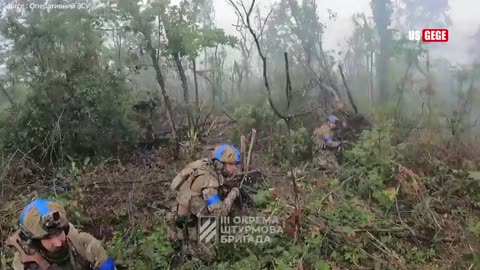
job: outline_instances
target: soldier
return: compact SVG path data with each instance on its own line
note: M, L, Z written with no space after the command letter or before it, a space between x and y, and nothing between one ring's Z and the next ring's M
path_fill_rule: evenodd
M230 145L220 145L213 150L213 157L195 161L187 165L173 180L171 186L172 191L177 191L176 198L177 203L174 215L175 225L172 229L176 232L177 240L183 241L184 251L189 255L193 255L208 261L216 254L211 247L207 247L197 242L197 233L196 228L198 217L207 215L222 216L227 216L230 212L234 200L239 196L240 192L239 188L235 187L228 191L224 191L224 186L225 179L234 175L237 166L240 162L240 152L234 147Z
M336 159L335 152L342 143L343 142L335 141L333 139L334 132L333 131L336 127L339 119L333 115L327 115L327 122L323 124L320 128L316 128L313 133L312 139L313 143L313 147L314 165L321 169L326 170L331 172L338 168L338 162Z
M20 216L20 229L15 232L7 241L7 245L16 248L14 259L12 266L14 270L116 270L113 259L108 256L100 241L89 234L84 232L80 232L68 221L64 207L58 203L47 199L36 199L27 206L22 212Z

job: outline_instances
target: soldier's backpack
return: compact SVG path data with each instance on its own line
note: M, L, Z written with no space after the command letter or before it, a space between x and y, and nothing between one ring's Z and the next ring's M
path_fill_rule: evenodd
M211 170L209 164L209 160L207 159L201 159L203 160L198 160L193 162L189 164L173 179L170 187L172 192L173 191L179 191L182 186L189 180L188 183L189 182L198 176L206 173Z

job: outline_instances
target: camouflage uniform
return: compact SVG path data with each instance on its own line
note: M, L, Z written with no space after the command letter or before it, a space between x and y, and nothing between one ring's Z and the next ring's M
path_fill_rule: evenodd
M174 217L177 225L169 227L176 232L177 240L181 240L187 244L187 254L195 256L207 261L215 256L215 252L213 246L208 246L198 241L196 228L198 217L205 216L226 216L229 214L235 199L239 196L239 192L238 188L234 188L227 193L223 187L225 180L222 174L220 173L222 164L219 160L203 159L191 163L184 168L175 178L172 182L172 190L177 191L176 199L177 203L176 210ZM183 229L179 223L183 223Z
M102 246L101 242L88 233L78 231L73 225L67 221L65 209L59 204L50 200L38 199L28 205L22 213L20 220L20 225L21 229L17 231L7 240L7 244L15 248L15 255L12 266L14 270L97 270L116 270L113 260L108 256L106 251ZM41 244L40 239L60 232L64 230L66 237L67 251L59 260L59 256L51 257L46 249L37 247ZM49 225L48 229L41 223L54 221L54 226ZM35 240L37 245L32 245Z
M326 122L320 128L316 128L313 133L312 139L313 143L313 149L314 165L321 169L329 171L335 171L339 166L338 162L335 155L335 151L341 143L332 139L333 135L333 131Z

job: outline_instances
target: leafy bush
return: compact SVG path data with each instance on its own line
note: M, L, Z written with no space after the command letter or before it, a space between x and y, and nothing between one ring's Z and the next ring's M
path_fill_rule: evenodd
M170 264L170 259L174 254L174 250L172 245L167 238L167 227L163 224L159 224L153 231L146 235L144 235L142 228L137 228L128 236L127 230L123 231L116 231L109 250L110 254L116 259L117 267L121 267L127 269L150 270L153 269L166 269Z
M262 136L262 134L269 134L269 132L275 128L275 124L278 119L274 116L270 108L265 106L265 102L258 100L253 104L248 103L246 104L242 104L235 108L233 116L238 122L237 124L238 126L235 135L239 140L240 134L245 134L251 131L251 129L257 129L258 133L258 136Z
M285 133L279 132L275 132L273 136L274 153L273 154L275 163L286 163L290 166L298 166L302 162L310 160L312 156L311 147L312 147L311 142L310 135L307 129L302 127L296 130L291 130L289 135Z
M64 86L52 81L44 87L33 89L29 96L17 107L15 113L2 120L0 132L4 139L3 144L4 150L11 152L19 149L26 153L33 150L33 156L48 160L52 159L57 160L66 155L77 156L91 156L111 153L117 145L125 140L133 142L136 137L136 128L128 118L129 112L125 86L120 79L108 74L96 73L85 73L78 76L74 83Z
M392 144L392 124L387 121L378 124L371 130L364 130L358 143L350 150L346 151L345 156L347 168L345 173L351 175L355 173L348 170L349 167L354 171L362 170L361 175L357 175L358 179L358 192L363 198L368 199L372 196L378 201L386 205L390 205L392 196L391 194L392 190L386 187L394 185L397 164L395 160L396 148Z

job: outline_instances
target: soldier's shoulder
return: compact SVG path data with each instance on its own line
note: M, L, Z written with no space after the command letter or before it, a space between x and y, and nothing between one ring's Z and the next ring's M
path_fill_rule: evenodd
M218 181L217 175L216 177L212 172L206 171L200 174L196 177L196 181L206 181L204 182L214 181L212 180Z
M105 251L102 246L102 241L101 241L91 234L87 232L76 229L73 224L70 224L69 232L67 236L76 252L82 257L88 261L94 263L99 260L97 258L106 259L106 255Z
M319 127L314 129L314 135L322 135L331 130L326 124L323 124Z
M208 170L208 163L206 163L206 160L196 160L186 165L177 175L177 177L181 177L183 178L188 176L194 173L198 176L204 174L209 171Z
M16 250L14 252L14 258L12 264L12 266L13 270L24 270L25 266L21 261L21 257L20 253Z
M203 170L207 171L208 170L210 169L210 163L208 159L200 159L195 161L194 161L188 164L185 168L186 169Z
M219 185L219 180L217 176L212 173L208 172L206 172L197 176L195 180L196 184L202 187L218 187Z
M100 241L91 234L87 232L77 229L74 225L70 223L67 236L69 240L73 242L75 244L79 244L76 246L83 246L88 243L92 241Z

